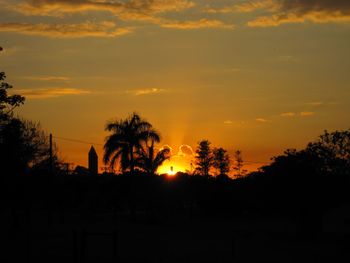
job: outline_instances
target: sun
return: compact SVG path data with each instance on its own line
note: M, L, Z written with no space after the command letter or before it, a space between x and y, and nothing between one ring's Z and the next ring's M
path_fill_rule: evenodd
M180 166L179 166L175 164L171 163L171 164L161 166L158 171L159 174L165 174L170 177L174 177L178 172L185 172L186 170Z
M170 170L169 170L165 173L169 176L175 176L177 172L175 171L173 165L172 167L171 165Z

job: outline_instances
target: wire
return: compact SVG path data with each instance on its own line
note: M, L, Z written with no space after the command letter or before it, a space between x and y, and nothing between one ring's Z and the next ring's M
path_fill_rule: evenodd
M102 144L98 143L84 141L76 139L67 138L54 136L52 137L59 140L62 140L72 142L84 144L95 145L99 146L103 146Z

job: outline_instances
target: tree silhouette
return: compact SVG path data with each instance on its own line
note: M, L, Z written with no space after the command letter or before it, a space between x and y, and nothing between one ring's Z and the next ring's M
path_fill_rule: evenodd
M171 152L169 148L164 148L157 152L156 151L154 147L155 142L152 138L149 146L146 142L144 146L139 149L137 161L137 166L145 171L150 174L155 174L158 168L162 165L164 161L170 158L170 156Z
M237 172L236 175L237 177L241 177L242 175L246 174L247 171L245 170L243 170L244 162L242 156L242 151L238 150L234 152L235 163L236 163L233 169Z
M109 164L111 168L114 168L116 162L119 160L121 169L124 173L128 168L132 174L135 169L136 161L135 163L136 155L142 147L142 143L144 143L151 139L156 142L160 142L160 135L153 129L151 124L143 119L138 114L134 113L127 118L107 123L106 128L107 131L112 132L112 134L106 138L106 142L104 146L104 163Z
M229 170L230 164L230 160L229 155L228 155L226 150L222 148L215 148L213 151L213 166L218 170L220 175L224 175L228 173L230 169Z
M203 140L198 143L198 147L197 147L195 159L196 159L196 166L197 164L196 170L200 175L209 177L209 172L212 165L213 159L212 151L210 148L210 142L207 140Z
M15 108L23 104L25 100L24 96L18 95L13 95L9 96L8 94L8 90L12 88L12 85L11 85L6 82L5 83L6 76L4 72L0 72L0 121L5 121L13 111Z
M327 130L321 135L317 141L309 143L305 151L316 158L321 162L321 172L329 174L337 174L339 175L349 173L350 167L350 130L346 131L335 131L330 134Z
M8 96L8 90L12 88L12 86L4 81L6 77L4 72L0 72L0 165L2 169L13 174L22 174L32 168L37 168L43 164L49 155L49 145L47 136L38 123L21 119L14 116L13 112L15 108L23 104L25 100L24 96L16 95ZM53 158L57 159L56 154Z

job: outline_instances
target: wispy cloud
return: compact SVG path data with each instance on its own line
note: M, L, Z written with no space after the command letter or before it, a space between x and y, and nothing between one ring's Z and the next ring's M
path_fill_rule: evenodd
M325 103L321 101L317 101L313 102L310 102L306 103L306 105L318 107L316 106L323 106Z
M320 107L329 106L336 105L339 103L337 102L332 102L318 101L315 101L311 102L305 103L305 105L313 107Z
M269 9L273 7L274 6L273 1L274 0L262 0L260 1L248 1L244 3L227 6L226 6L219 8L213 8L213 7L205 9L205 12L210 13L234 13L232 12L246 13L255 11L259 9Z
M292 117L296 116L296 113L292 112L284 112L286 113L281 113L280 116L283 117Z
M23 79L35 81L58 81L69 82L70 80L70 78L69 77L61 76L25 76L27 77L23 77Z
M162 23L160 26L164 28L181 29L185 30L198 29L210 28L229 29L234 29L234 25L227 24L223 22L218 20L200 19L201 20L193 21L170 21Z
M305 117L307 117L315 115L315 112L305 111L301 112L300 111L300 116Z
M255 120L258 122L264 123L268 122L268 120L264 118L256 118Z
M126 91L126 93L131 94L135 96L149 95L162 93L162 92L166 91L164 89L154 88L147 88L145 89L138 89L130 90Z
M70 95L83 95L88 94L91 92L85 90L72 88L46 88L44 89L23 89L17 90L15 91L29 99L42 99L55 98Z
M104 21L99 23L89 22L82 23L76 24L49 24L41 23L37 24L21 23L0 23L0 32L12 32L24 34L29 35L36 35L57 38L70 38L93 37L113 37L125 35L131 33L133 30L130 28L118 28L114 22Z
M8 5L8 7L15 11L28 15L45 16L63 16L67 14L82 13L92 11L98 11L109 12L125 20L153 20L155 14L172 11L172 12L190 8L194 6L194 2L187 0L127 0L123 1L103 0L80 0L76 1L58 0L24 0L18 4L12 5Z
M255 27L264 27L277 26L288 23L301 23L305 22L322 23L335 22L339 23L350 22L350 1L344 0L312 0L308 1L302 0L271 0L269 9L272 15L262 16L248 22L248 26ZM256 1L256 5L267 1Z
M242 127L246 124L246 121L236 121L230 120L226 120L222 123L225 125L231 127L241 128Z

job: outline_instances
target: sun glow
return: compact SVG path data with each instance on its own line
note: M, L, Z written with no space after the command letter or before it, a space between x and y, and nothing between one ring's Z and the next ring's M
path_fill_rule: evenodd
M167 164L160 167L158 171L158 174L165 174L169 176L174 176L179 172L184 172L187 170L183 168L183 167L171 164Z
M173 170L173 167L171 167L171 168L167 173L168 176L175 176L177 172Z

